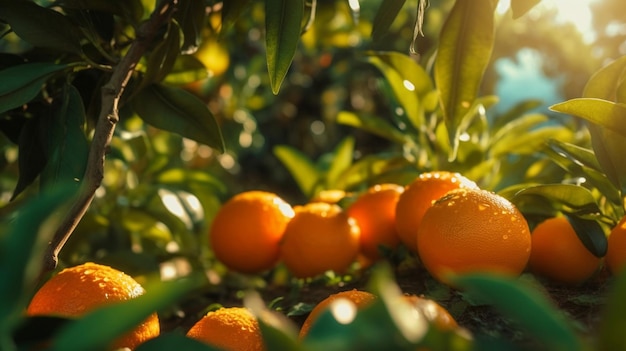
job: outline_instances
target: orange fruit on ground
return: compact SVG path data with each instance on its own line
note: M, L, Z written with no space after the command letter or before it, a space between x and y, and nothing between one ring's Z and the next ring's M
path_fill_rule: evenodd
M299 338L304 338L308 333L311 327L323 311L324 311L329 307L331 303L341 298L346 299L354 303L357 309L362 308L373 302L377 298L374 294L364 291L354 289L352 290L344 291L333 294L330 295L315 305L305 320L300 330Z
M263 338L257 321L253 314L247 309L243 307L224 307L208 313L191 327L186 336L220 348L226 351L264 351L265 349Z
M287 225L280 246L280 257L285 266L295 277L302 278L314 277L330 270L340 273L345 272L355 260L359 251L359 244L360 230L357 224L338 205L319 202L306 204L295 209L295 215Z
M366 192L360 195L347 209L348 215L356 221L361 231L360 239L361 253L370 259L375 260L381 258L380 245L389 249L395 249L399 242L399 238L395 226L395 220L396 204L400 196L404 190L404 187L394 184L380 184L369 188Z
M400 196L396 206L395 223L396 229L400 239L411 251L417 252L416 241L417 231L419 227L426 210L437 200L448 192L455 189L462 188L469 188L476 189L479 187L472 181L458 173L443 171L433 171L420 174L416 179L406 186L405 190Z
M27 316L56 316L68 318L79 317L99 307L110 304L123 302L137 297L145 293L144 288L131 277L120 271L108 266L92 263L86 263L81 265L65 269L51 278L36 292L27 309ZM149 339L156 337L160 334L158 314L154 313L134 329L119 338L111 345L111 349L126 348L133 349Z
M459 327L457 322L445 308L433 300L415 295L404 295L405 300L408 302L424 316L428 322L435 325L440 330L452 330Z
M450 192L435 202L425 213L417 233L417 244L418 254L423 264L432 276L444 283L449 282L445 277L449 272L458 274L480 272L485 272L516 276L524 270L529 259L531 248L531 239L528 225L524 217L514 205L503 197L489 191L476 189L457 189Z
M279 244L287 224L293 215L293 208L275 193L261 191L248 191L237 194L226 202L219 210L213 220L210 231L210 245L217 259L230 269L241 273L256 274L273 268L279 259Z
M593 255L581 242L572 226L566 217L560 216L547 219L537 225L531 233L532 246L529 262L529 268L532 273L566 285L576 285L582 283L591 277L600 267L601 259Z
M611 231L608 240L608 249L605 258L605 262L609 270L613 275L617 275L626 270L626 215L620 221Z

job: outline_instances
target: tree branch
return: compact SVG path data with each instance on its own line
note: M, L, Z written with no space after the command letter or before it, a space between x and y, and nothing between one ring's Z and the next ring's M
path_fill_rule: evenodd
M86 212L94 198L96 191L100 186L104 176L104 166L106 153L112 139L116 125L119 119L118 110L119 101L138 62L153 42L157 33L163 24L170 20L178 0L161 1L160 6L152 13L150 18L139 27L136 34L136 38L130 47L127 53L114 68L110 80L101 88L101 108L90 147L86 169L79 192L73 204L49 243L43 259L42 275L56 268L59 253Z

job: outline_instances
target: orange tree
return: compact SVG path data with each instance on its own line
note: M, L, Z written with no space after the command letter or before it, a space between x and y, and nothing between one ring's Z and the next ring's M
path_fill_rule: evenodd
M206 230L222 199L242 186L233 181L244 160L275 155L273 167L282 161L307 200L323 189L361 190L382 181L406 184L426 169L456 171L513 201L532 222L560 211L571 215L573 226L588 250L601 257L607 249L604 231L624 215L623 197L625 172L620 153L626 133L620 119L624 112L623 80L626 62L621 58L591 76L580 98L553 105L553 110L587 119L588 134L578 119L554 124L547 115L533 112L533 102L525 102L492 120L487 117L497 98L480 89L495 48L496 0L455 0L430 4L426 1L385 0L373 5L356 1L250 0L15 1L0 0L0 128L3 133L2 223L0 269L0 296L0 349L13 350L40 341L58 350L94 349L119 336L157 310L163 313L197 289L211 289L216 277L203 273L215 260L206 244ZM376 270L368 288L381 298L349 323L338 323L330 312L319 317L327 327L301 346L290 323L269 317L252 295L245 301L257 318L269 349L326 349L338 339L347 351L356 340L372 349L469 348L472 341L456 333L436 330L407 318L397 301L400 295L388 271ZM103 308L77 320L26 318L21 313L36 286L56 265L73 265L91 259L117 266L147 282L146 294L125 304ZM519 281L487 276L464 276L453 282L477 303L489 303L515 321L545 349L584 350L588 345L541 294ZM600 349L624 349L620 336L626 309L620 298L626 291L621 277L607 300L608 309L596 339ZM323 106L315 111L335 124L309 120L311 129L285 128L284 138L300 148L280 144L271 155L263 139L282 137L274 126L311 117L293 106ZM173 332L154 339L139 347L147 350L168 347L211 350ZM539 0L511 0L513 17L522 17ZM356 150L355 144L364 138L363 131L376 135L380 149ZM499 345L507 341L477 338L475 347ZM352 103L337 98L347 92ZM310 151L301 139L319 148ZM177 277L175 283L154 283ZM376 94L366 88L374 81ZM408 48L420 57L406 55ZM364 157L353 159L355 150Z

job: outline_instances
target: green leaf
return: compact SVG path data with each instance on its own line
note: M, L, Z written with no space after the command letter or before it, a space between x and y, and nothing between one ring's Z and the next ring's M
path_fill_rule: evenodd
M587 149L576 145L558 140L553 139L548 141L548 145L551 149L575 163L600 171L601 169L599 164L592 150Z
M132 101L132 107L145 122L161 129L172 132L212 147L220 152L224 152L224 143L220 128L212 114L204 103L192 94L180 88L154 84L141 91Z
M450 142L454 146L457 128L477 97L483 75L489 62L494 42L494 12L497 2L493 0L457 0L442 28L434 69L434 76L437 88L440 92L440 102Z
M361 114L345 111L340 111L336 118L337 123L347 125L364 130L396 143L402 144L407 141L407 136L386 121L379 117L373 115Z
M540 196L547 200L563 207L564 212L580 214L596 214L601 212L593 195L589 190L581 186L570 184L548 184L546 185L539 185L526 188L515 194L515 198L526 196Z
M513 14L513 18L516 19L524 15L525 14L541 1L542 0L511 0L511 9Z
M373 22L371 36L374 41L378 41L382 39L388 32L393 22L402 8L406 1L407 0L383 0L380 5L377 11Z
M574 229L578 237L587 249L595 256L600 258L604 256L606 253L608 245L606 234L602 228L596 220L585 219L574 216L566 216Z
M470 275L457 276L453 278L454 284L463 290L473 300L479 301L493 306L501 313L525 330L536 340L547 349L552 350L572 351L584 349L582 343L578 338L572 327L557 308L543 295L536 288L522 284L520 280L489 275L470 274Z
M626 137L626 108L626 104L617 103L602 99L594 98L576 98L551 106L551 110L579 117L607 129Z
M622 350L626 349L626 339L624 336L624 330L626 330L626 299L623 298L626 296L626 270L622 270L613 283L601 315L598 333L598 351L603 351Z
M40 174L46 164L46 156L43 149L40 123L42 118L39 115L33 118L27 119L20 131L18 157L19 177L11 198L12 201L29 186Z
M160 40L158 45L152 51L148 57L146 70L141 84L159 83L170 73L179 55L181 42L180 37L180 27L175 23L169 23L167 31L164 38Z
M408 118L416 129L418 129L425 124L424 113L426 109L422 100L425 99L428 94L434 90L433 83L430 77L422 67L414 60L409 56L400 53L388 52L368 52L366 57L367 61L379 69L385 78L393 92L395 97L406 113Z
M57 72L67 68L70 65L64 65L47 62L39 63L27 63L14 66L0 71L0 81L4 83L0 87L0 113L2 113L25 104L35 98L41 90L43 85L51 76Z
M37 278L40 272L43 254L47 243L51 237L55 228L54 222L48 221L56 211L68 204L73 194L72 190L64 185L60 185L35 197L30 198L8 218L2 218L3 231L0 235L0 280L6 284L0 284L0 338L9 334L17 321L21 318L27 302L26 298L30 295L35 287ZM0 340L0 345L4 342Z
M9 24L14 32L22 39L36 47L44 48L77 54L82 54L80 39L81 30L62 14L56 11L42 7L30 1L24 1L2 0L0 3L0 19Z
M288 170L298 185L303 194L310 198L315 194L315 188L319 183L321 176L320 172L306 155L300 151L287 145L279 145L274 147L273 152L275 156L279 159Z
M293 322L284 315L272 310L268 309L258 292L254 291L248 291L244 297L244 306L248 308L256 318L259 324L265 347L265 349L275 351L295 351L302 350L298 337L297 328Z
M522 134L512 133L507 135L506 138L502 139L496 144L491 146L490 151L493 157L501 157L507 154L532 154L543 148L544 148L547 139L558 139L556 138L565 139L571 136L571 132L569 129L562 126L548 126L525 132Z
M186 54L194 53L198 48L202 39L202 30L204 26L204 21L206 16L205 1L189 0L179 0L177 9L174 13L174 18L178 23L182 30L183 34L182 52Z
M335 187L338 180L342 174L344 172L352 165L355 141L354 137L346 136L340 143L333 152L330 167L326 174L326 188L332 189Z
M43 149L47 155L47 161L41 175L40 181L44 187L56 186L61 183L74 183L77 188L84 175L89 151L89 144L85 135L85 112L81 96L77 89L71 85L67 85L64 93L59 99L61 103L50 117L42 120L44 131L47 138Z
M135 351L169 351L174 350L197 351L222 351L222 349L209 345L205 343L188 337L182 334L172 332L170 333L164 333L157 337L149 340L143 343L136 348Z
M165 78L163 82L169 84L180 86L201 80L209 77L209 72L201 61L194 56L190 55L178 55L174 64L169 74Z
M281 85L288 71L297 48L300 38L302 21L304 13L304 0L265 0L266 56L271 86L274 94L278 94Z
M534 113L532 114L522 115L508 123L496 131L490 139L488 143L492 146L497 144L504 139L509 138L517 138L533 129L542 123L547 121L549 119L546 115L538 113Z
M132 22L130 23L138 23L143 15L144 8L140 0L111 1L109 0L60 0L58 2L61 7L76 10L84 10L99 11L114 14Z
M626 73L626 56L623 56L607 65L593 74L585 86L582 97L587 98L595 98L613 101L616 101L617 88L623 80Z
M198 288L203 281L201 277L194 277L181 280L161 283L157 286L147 287L145 294L136 298L97 309L87 314L83 317L65 326L59 333L53 342L52 350L56 351L89 350L99 349L124 333L138 325L153 313L172 305L194 289Z

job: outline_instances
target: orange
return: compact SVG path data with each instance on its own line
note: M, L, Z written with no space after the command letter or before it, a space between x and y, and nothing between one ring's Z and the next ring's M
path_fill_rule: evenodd
M265 349L263 338L257 321L253 314L247 309L242 307L225 307L208 313L191 327L186 336L220 348L226 351L264 351Z
M548 278L556 282L568 285L577 285L587 280L597 271L601 263L601 259L593 255L581 242L572 226L566 217L560 216L547 219L537 225L531 233L532 245L529 266L530 271L536 275Z
M531 250L531 239L528 225L524 217L514 205L503 197L489 191L476 189L458 189L450 192L435 202L425 213L417 234L417 244L418 254L423 264L430 274L440 281L447 283L446 275L450 273L463 274L463 273L486 272L517 276L525 269Z
M420 174L417 178L408 185L405 190L400 196L396 206L395 224L400 240L413 252L417 252L416 241L417 231L425 213L435 201L444 195L449 191L460 188L467 188L478 189L477 185L472 181L458 173L454 173L445 171L433 171Z
M299 338L304 338L308 333L311 327L323 311L324 311L329 307L331 303L339 299L346 299L354 303L357 309L362 308L373 302L377 298L374 294L364 291L353 289L354 290L343 291L330 295L315 305L305 320L300 330Z
M81 265L65 269L50 279L36 292L27 309L27 316L58 316L68 318L81 316L99 307L110 304L121 302L138 297L145 292L142 286L131 277L120 271L110 267L93 263L86 263ZM115 349L127 347L133 349L147 340L156 337L160 334L158 314L154 313L137 327L115 341L110 349Z
M213 220L210 231L210 241L211 247L217 259L230 269L241 273L256 274L273 268L279 259L279 243L282 237L286 226L293 214L293 208L276 194L262 191L248 191L237 194L225 203L220 209Z
M295 215L287 225L280 247L280 256L287 269L297 278L305 278L314 277L330 270L340 273L345 272L355 260L359 251L359 244L360 230L356 223L338 205L319 202L306 204L295 209Z
M605 258L605 262L610 272L614 275L618 275L626 269L626 215L620 221L611 231L608 240L608 249Z
M414 295L403 295L404 299L423 315L429 323L435 325L440 330L452 330L459 327L456 321L448 311L434 300Z
M380 184L372 187L362 194L347 208L347 212L350 217L355 219L361 231L360 239L361 253L368 258L375 260L381 258L380 247L382 246L391 249L395 249L399 242L399 238L395 226L395 214L396 204L400 196L404 189L402 186L394 184Z

